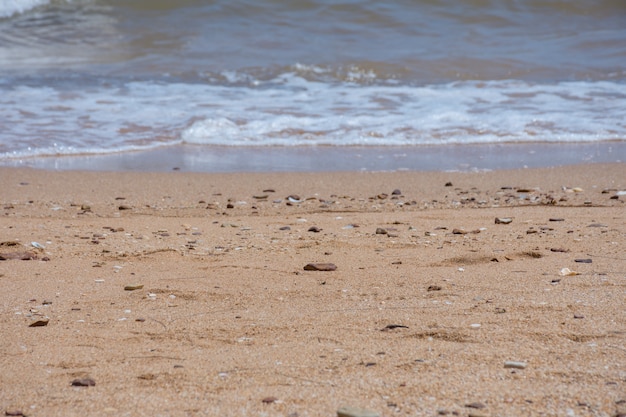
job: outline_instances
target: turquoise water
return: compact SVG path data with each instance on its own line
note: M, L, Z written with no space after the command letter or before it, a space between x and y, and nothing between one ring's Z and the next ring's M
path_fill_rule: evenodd
M211 158L221 147L266 149L268 157L275 148L327 147L383 149L397 147L436 149L432 157L441 159L465 145L499 146L527 144L555 144L575 150L590 144L602 146L608 162L625 160L622 144L626 138L626 4L622 1L477 1L457 2L449 0L376 2L372 1L194 1L0 0L0 165L36 165L37 157L116 154L185 146L206 162L193 169L211 170Z

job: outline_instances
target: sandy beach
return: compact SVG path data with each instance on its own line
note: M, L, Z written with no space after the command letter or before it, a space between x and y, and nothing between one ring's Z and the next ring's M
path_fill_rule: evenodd
M365 409L360 415L401 416L626 416L626 163L470 173L421 172L285 173L236 174L51 171L1 167L2 189L0 193L0 411L11 416L335 416L342 407Z

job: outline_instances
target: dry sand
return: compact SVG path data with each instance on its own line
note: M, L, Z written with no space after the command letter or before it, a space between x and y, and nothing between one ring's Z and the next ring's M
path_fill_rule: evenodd
M1 169L0 256L36 259L0 261L0 412L33 416L334 416L342 406L362 407L385 416L447 415L522 416L613 416L626 414L626 194L626 163L480 173L379 173L235 174L53 172L22 169ZM332 263L338 268L329 272L303 270L308 263ZM505 367L506 361L525 362L524 369ZM71 386L79 378L95 386ZM512 219L511 223L495 224L495 217ZM562 276L563 267L579 274Z

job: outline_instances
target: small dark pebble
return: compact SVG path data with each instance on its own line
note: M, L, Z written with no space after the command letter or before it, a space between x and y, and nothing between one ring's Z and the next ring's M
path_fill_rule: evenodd
M388 231L386 229L382 228L377 228L375 232L375 234L386 235L388 234Z
M29 327L40 327L47 326L49 322L49 320L45 319L40 319L30 324Z
M338 268L335 264L329 263L310 263L304 266L304 270L311 271L334 271Z
M14 416L18 417L22 416L26 416L22 411L18 410L6 410L5 412L5 416Z
M274 397L266 397L262 399L262 401L263 403L268 404L274 403L278 401L278 398Z
M584 315L576 314L573 315L574 319L584 319Z
M552 252L565 253L569 252L569 249L561 248L551 248L550 251Z
M599 223L593 223L589 225L588 226L588 227L597 228L604 228L608 227L607 225Z
M74 379L71 383L72 386L85 387L91 386L95 386L96 385L95 381L91 378L77 378L79 379Z
M394 191L393 189L392 195L401 195L402 193L400 189L395 189Z
M292 229L288 226L282 226L284 227L280 227L279 230L284 231L288 231Z
M0 260L35 260L37 259L37 255L33 252L29 251L26 251L22 252L9 252L1 254L0 255Z
M563 218L550 218L549 221L552 222L561 222L566 220Z
M427 291L441 291L442 289L442 287L437 285L430 285L427 289Z
M453 183L451 182L446 182L445 185L445 187L452 187L453 185Z
M482 403L478 402L474 402L472 403L466 404L465 407L469 408L478 409L482 409L487 407Z
M320 228L316 226L313 226L309 228L308 231L311 232L315 233L319 233L322 229L320 229Z
M577 263L592 263L592 259L575 259L574 261Z
M396 324L390 324L386 326L380 331L387 331L399 328L407 328L408 330L408 326Z
M131 206L127 205L120 205L118 208L118 210L122 211L125 210L131 210L132 208Z

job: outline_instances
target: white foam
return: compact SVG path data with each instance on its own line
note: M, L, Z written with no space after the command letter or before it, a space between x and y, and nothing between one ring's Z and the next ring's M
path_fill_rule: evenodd
M589 142L626 139L626 124L621 116L626 113L626 84L611 82L565 82L550 84L534 84L518 81L464 82L425 86L330 83L308 81L294 74L284 74L270 81L248 80L247 85L226 85L141 82L130 82L117 86L92 86L60 87L15 85L9 81L0 84L0 157L16 157L33 155L114 152L182 143L225 146L379 145L386 146L521 142ZM236 74L228 74L234 79L240 80Z
M0 18L5 17L11 17L12 15L22 13L29 10L41 5L46 4L50 2L49 0L0 0Z

